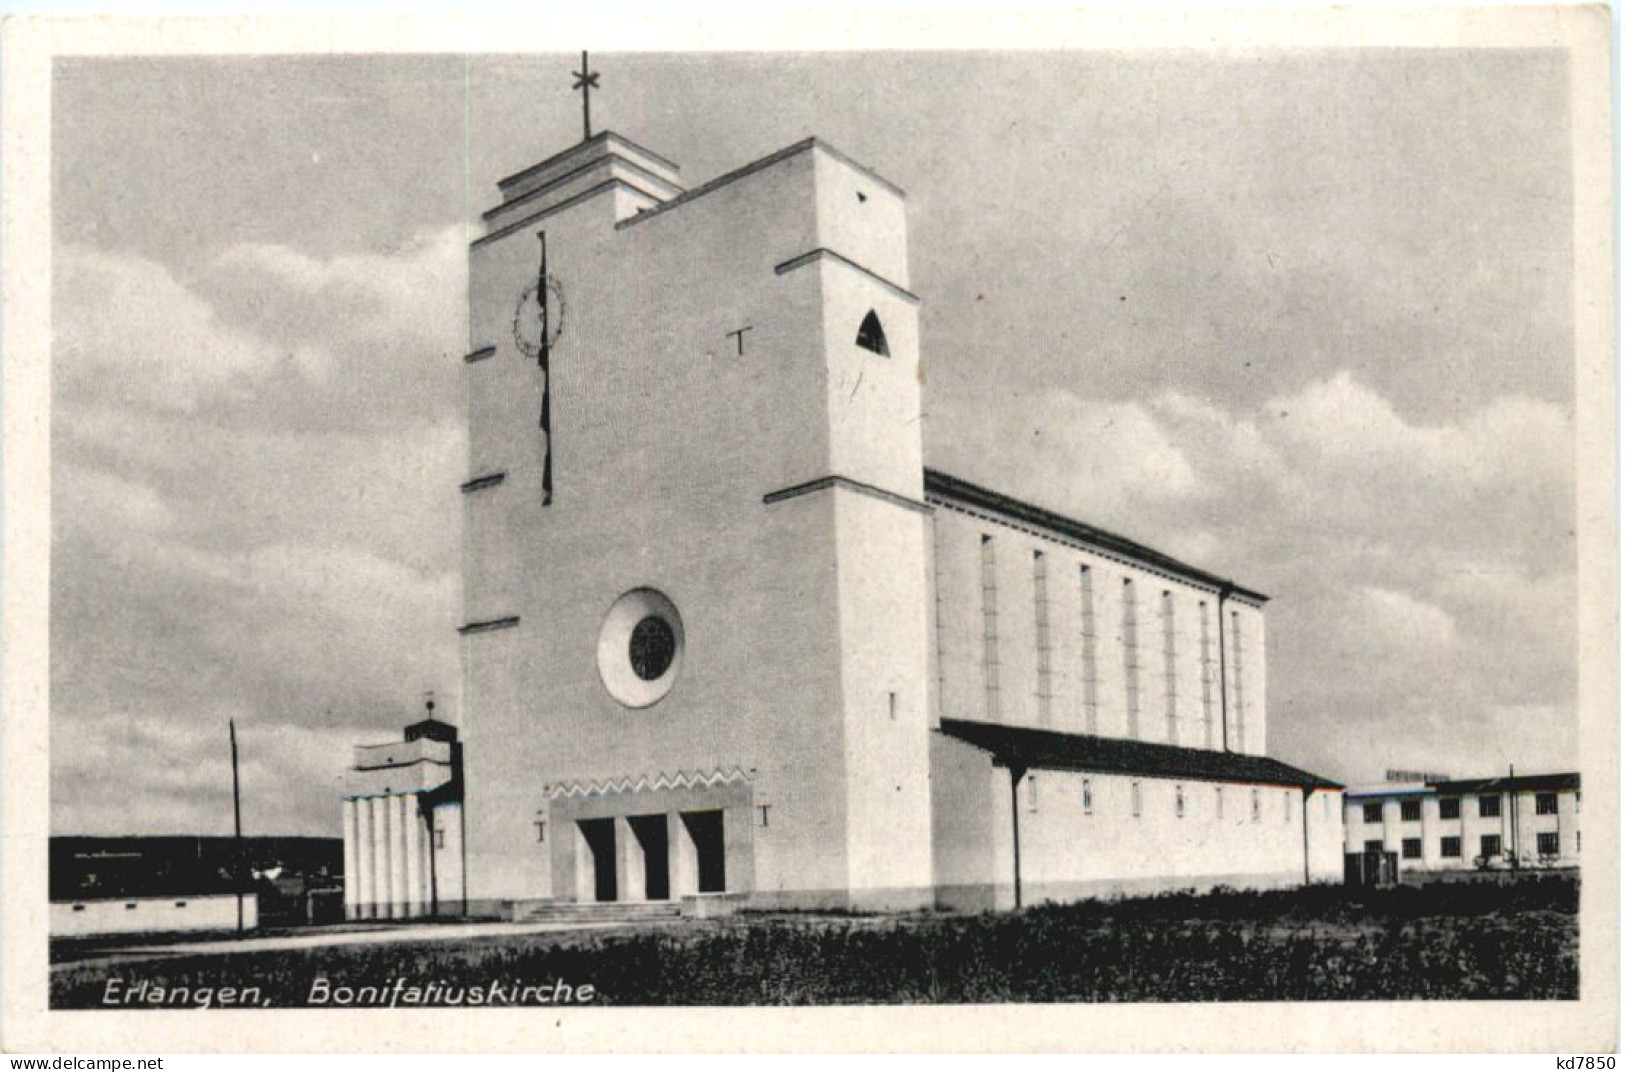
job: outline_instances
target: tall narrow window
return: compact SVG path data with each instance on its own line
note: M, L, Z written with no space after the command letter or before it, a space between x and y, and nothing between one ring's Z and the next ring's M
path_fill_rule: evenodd
M1182 819L1185 815L1186 805L1184 788L1182 784L1176 784L1175 789L1175 805L1176 817Z
M1261 804L1260 791L1257 787L1251 788L1251 818L1254 823L1260 821Z
M1026 779L1027 801L1027 808L1029 812L1037 812L1039 807L1038 798L1038 788L1035 774L1029 774Z
M1232 612L1231 619L1232 656L1230 673L1234 683L1234 703L1235 751L1245 751L1246 709L1246 696L1244 688L1243 648L1241 630L1241 620L1237 612Z
M983 661L987 719L998 722L1000 713L1000 697L996 570L995 545L991 535L982 535L981 540L981 569L982 603L984 633L983 640Z
M1223 785L1215 786L1215 818L1221 820L1224 818L1225 802L1225 791Z
M1048 724L1051 718L1052 680L1050 625L1046 557L1042 551L1034 551L1032 563L1035 619L1036 661L1036 693L1039 721Z
M1085 732L1091 735L1098 733L1098 700L1096 630L1094 598L1093 572L1088 565L1081 565L1080 570L1080 593L1081 617L1080 621L1082 661L1081 669Z
M935 606L935 628L937 643L936 662L939 696L948 696L947 675L949 666L958 667L964 661L963 655L951 647L945 622L945 606L943 568L945 560L942 548L944 538L943 525L932 525L932 564L935 576L934 590ZM947 594L950 599L956 594L950 588Z
M1205 748L1212 749L1214 744L1213 703L1213 663L1210 622L1207 603L1203 601L1199 605L1200 633L1199 649L1201 686L1201 705Z
M1139 684L1139 661L1135 586L1132 578L1124 578L1122 593L1122 630L1124 663L1127 734L1130 738L1139 738L1140 693Z
M889 356L889 348L887 339L877 314L872 309L862 321L855 342L857 346L869 350L882 356Z
M1162 639L1162 653L1164 684L1164 713L1166 725L1166 738L1169 744L1179 745L1177 715L1177 672L1175 606L1172 591L1164 590L1161 595Z
M1093 811L1093 797L1091 780L1087 778L1083 778L1081 785L1081 799L1084 815L1092 815Z
M1141 784L1138 780L1131 782L1131 808L1133 817L1140 818L1142 811L1142 805Z

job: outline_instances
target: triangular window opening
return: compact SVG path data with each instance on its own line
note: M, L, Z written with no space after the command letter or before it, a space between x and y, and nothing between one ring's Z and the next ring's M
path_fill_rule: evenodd
M889 356L889 349L886 336L876 313L872 309L863 320L856 338L856 345L883 356Z

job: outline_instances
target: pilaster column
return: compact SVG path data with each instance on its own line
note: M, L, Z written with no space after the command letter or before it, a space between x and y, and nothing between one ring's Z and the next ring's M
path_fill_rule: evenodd
M389 853L390 857L389 886L390 918L403 918L406 913L406 861L404 796L393 795L388 798L390 833Z
M409 918L422 915L424 910L423 889L423 868L422 822L417 805L418 797L415 793L401 797L404 835L405 885L404 889L405 913Z
M388 919L389 891L389 838L387 797L373 797L368 800L372 818L373 862L371 890L372 919Z
M667 824L671 874L671 892L674 900L698 893L698 852L687 826L678 811L667 814Z
M352 798L345 798L342 802L344 887L344 914L348 921L359 917L359 884L360 880L358 859L359 845L359 834L357 818L357 801Z
M420 820L422 837L421 878L421 899L426 914L432 910L434 903L434 893L433 886L435 871L435 862L433 858L435 851L435 828L436 816L431 808L430 814Z
M584 831L579 823L571 823L572 853L575 881L575 900L580 903L592 903L595 899L595 890L596 878L594 869L595 858Z
M625 816L615 818L615 842L617 873L617 900L629 902L640 902L646 900L644 855L641 845L631 824Z

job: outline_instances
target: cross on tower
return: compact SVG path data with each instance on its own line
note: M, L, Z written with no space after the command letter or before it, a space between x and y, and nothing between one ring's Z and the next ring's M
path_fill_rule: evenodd
M588 61L588 51L582 51L581 71L571 72L576 77L572 89L581 91L583 95L583 141L589 140L592 136L590 116L590 94L593 89L599 88L599 73L591 70Z

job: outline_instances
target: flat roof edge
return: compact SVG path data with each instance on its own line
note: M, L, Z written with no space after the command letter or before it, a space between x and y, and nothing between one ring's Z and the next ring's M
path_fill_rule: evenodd
M858 171L900 198L906 198L906 193L898 186L816 136L810 136L734 169L668 200L661 204L618 222L615 228L622 229L660 215L666 211L680 206L796 155L809 150L821 150L840 162Z
M617 222L615 226L617 230L626 228L658 216L673 208L680 206L814 147L817 139L807 138L748 163L689 190L656 206Z
M903 188L882 176L872 168L856 160L819 137L815 136L810 139L813 145L827 153L840 162L860 172L899 198L906 199L908 195Z
M649 158L674 172L681 173L679 165L612 130L603 130L593 136L557 152L534 164L528 166L497 181L496 185L501 189L517 184L530 176L587 147L610 141L614 141Z

